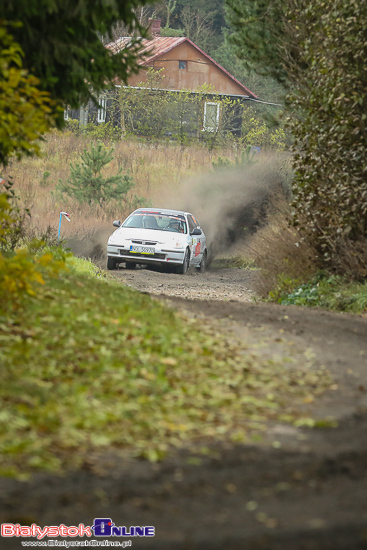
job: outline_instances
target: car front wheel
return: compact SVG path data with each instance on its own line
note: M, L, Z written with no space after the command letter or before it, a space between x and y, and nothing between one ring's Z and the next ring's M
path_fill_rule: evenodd
M206 250L205 250L201 261L199 266L196 268L198 272L203 273L205 272L207 264L207 254Z
M187 248L186 250L183 262L177 269L177 273L182 274L186 274L188 270L189 266L190 256L189 250Z
M108 270L112 270L116 269L116 259L112 257L108 256L107 259L107 268Z

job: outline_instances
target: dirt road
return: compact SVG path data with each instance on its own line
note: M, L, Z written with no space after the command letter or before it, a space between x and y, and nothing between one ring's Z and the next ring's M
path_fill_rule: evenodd
M200 329L200 319L209 317L225 331L236 334L268 356L292 356L297 362L313 355L315 367L326 365L335 380L332 389L313 402L298 404L318 419L337 419L337 427L309 429L277 424L269 425L263 443L230 447L215 445L207 456L193 456L188 450L157 464L123 460L115 453L91 457L82 472L68 474L63 479L43 473L28 483L0 480L1 522L46 525L92 524L93 518L110 518L118 525L154 525L157 535L151 539L132 539L132 547L144 549L188 549L307 550L354 550L367 548L367 318L300 308L253 302L251 288L254 272L243 270L224 270L182 276L141 269L130 271L122 269L115 276L128 285L166 301L168 305L196 317ZM7 539L4 548L20 548L20 539Z

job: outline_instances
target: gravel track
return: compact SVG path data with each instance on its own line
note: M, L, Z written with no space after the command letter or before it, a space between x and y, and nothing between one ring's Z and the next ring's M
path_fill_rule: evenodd
M251 286L257 272L231 269L182 276L143 269L132 271L119 269L114 276L123 283L165 301L167 305L199 319L208 319L229 334L235 334L267 356L292 356L297 363L312 355L315 367L326 366L334 378L333 388L313 402L299 405L318 418L332 417L338 421L337 427L325 429L304 429L278 424L269 425L263 443L233 446L213 445L208 456L193 457L188 449L157 464L123 459L115 452L90 456L82 471L67 474L62 478L44 473L24 483L0 479L0 522L46 525L65 525L91 524L95 517L112 518L117 525L155 525L155 539L132 539L132 547L138 549L217 550L361 550L367 548L367 317L331 313L320 310L253 302ZM19 539L3 539L1 548L21 548Z

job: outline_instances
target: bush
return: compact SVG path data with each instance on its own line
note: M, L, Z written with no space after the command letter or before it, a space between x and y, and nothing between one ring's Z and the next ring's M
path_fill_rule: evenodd
M288 144L287 143L288 139L283 127L275 126L275 119L272 120L272 125L268 123L255 112L252 107L245 108L243 113L242 134L242 141L251 146L264 147L280 150L285 150Z
M0 253L0 311L5 312L10 309L19 308L25 297L37 295L37 286L45 284L45 273L49 277L57 276L61 270L65 269L65 263L66 255L62 248L58 248L58 253L54 253L50 250L35 255L35 250L42 250L44 243L40 242L32 242L29 249L21 249L7 256Z
M349 283L345 278L324 272L319 272L307 282L300 285L295 280L287 289L285 285L277 291L269 294L270 298L282 304L289 305L295 305L311 307L320 307L340 311L358 313L362 313L367 311L367 283Z
M128 174L123 174L121 167L116 175L104 178L101 171L114 159L113 155L114 149L108 149L99 141L95 146L92 142L90 152L85 148L81 158L81 163L76 165L70 164L70 177L65 184L60 180L56 188L60 193L64 193L71 197L76 198L79 203L85 202L89 204L102 204L110 201L114 199L125 200L127 192L134 186L132 179Z
M309 243L302 240L297 230L289 226L288 221L290 214L290 210L285 198L278 193L270 197L267 207L267 219L265 224L250 238L245 247L248 251L247 256L255 261L255 266L261 269L254 283L256 291L263 297L268 296L272 291L272 299L277 301L280 296L289 292L314 275L318 268L315 258L315 251Z
M12 197L10 188L8 193L0 193L0 242L1 246L0 257L0 311L5 311L19 307L25 296L35 296L37 287L44 284L44 274L51 276L57 275L65 266L66 253L60 247L53 250L46 247L46 243L41 241L31 241L27 247L13 252L24 229L22 220L19 213L19 209L12 207L10 201Z
M213 161L212 164L214 171L216 172L224 170L233 169L240 170L253 164L256 163L255 157L256 153L249 144L244 151L243 149L239 154L235 156L234 162L227 158L218 157L218 159Z
M4 184L5 192L0 194L0 251L13 251L22 241L25 235L25 220L30 217L29 210L25 208L21 209L18 205L18 198L13 189L13 183L11 180Z

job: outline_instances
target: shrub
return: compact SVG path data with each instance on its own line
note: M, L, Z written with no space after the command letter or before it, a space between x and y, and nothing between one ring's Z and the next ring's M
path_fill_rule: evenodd
M8 184L8 192L0 194L0 305L0 311L6 311L10 308L18 308L24 296L35 295L37 285L44 284L43 274L46 273L50 276L56 276L65 266L66 253L60 248L56 249L55 253L50 249L45 249L45 243L41 241L32 241L27 248L19 249L14 253L14 249L19 240L23 225L19 209L11 205L11 199L14 193Z
M6 184L4 182L5 192L0 194L0 251L12 251L17 247L24 237L25 233L25 221L30 215L29 210L25 208L21 209L18 204L18 198L13 189L13 183L10 179Z
M315 258L315 252L312 246L307 242L302 240L296 229L289 226L288 221L290 214L290 210L285 198L278 193L269 198L267 209L266 221L248 241L245 245L248 257L254 260L255 264L260 270L254 284L256 290L263 298L272 292L272 300L278 300L280 296L289 292L314 275L318 268Z
M272 128L259 118L252 113L248 107L244 112L242 128L242 141L249 145L260 147L266 147L279 150L285 150L286 148L287 137L283 128Z
M125 200L127 192L134 186L132 179L128 174L123 174L121 167L116 175L104 178L101 171L114 159L113 155L114 149L108 149L99 141L95 146L92 142L90 152L85 148L81 158L81 163L76 165L70 164L70 177L65 185L60 179L57 190L77 199L81 203L85 202L90 205L94 203L101 204L108 202L114 199Z
M317 306L333 310L359 313L367 311L367 283L348 283L345 278L324 272L319 272L306 282L300 285L293 281L293 288L288 288L284 287L276 294L271 292L268 296L279 303L289 305L298 305L312 307Z
M227 158L218 157L218 159L213 161L212 164L214 171L218 172L218 171L230 169L236 169L240 170L246 167L256 163L255 157L256 153L250 145L248 145L245 150L242 150L241 153L235 156L234 162Z

